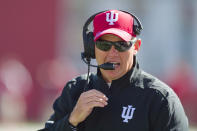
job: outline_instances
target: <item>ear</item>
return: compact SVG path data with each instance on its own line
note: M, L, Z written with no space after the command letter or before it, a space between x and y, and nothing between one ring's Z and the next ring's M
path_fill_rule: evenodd
M134 45L134 54L136 55L140 48L141 44L141 39L137 39L136 43Z

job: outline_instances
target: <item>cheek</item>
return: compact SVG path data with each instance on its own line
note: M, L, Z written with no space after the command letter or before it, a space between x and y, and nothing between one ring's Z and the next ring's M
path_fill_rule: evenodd
M106 53L96 48L95 49L95 54L96 60L98 64L102 64L103 63L106 56Z
M131 66L133 62L132 63L133 59L133 50L129 50L129 51L123 53L122 52L120 56L123 63L123 66Z

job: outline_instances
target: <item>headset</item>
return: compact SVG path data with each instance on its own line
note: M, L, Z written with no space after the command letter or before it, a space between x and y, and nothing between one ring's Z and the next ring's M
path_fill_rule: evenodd
M82 57L88 59L86 60L95 59L95 47L94 36L92 31L90 31L88 27L93 20L95 16L101 13L108 11L109 10L104 10L106 11L102 11L95 14L88 18L83 27L83 38L84 52L81 53ZM126 11L120 10L121 11L131 15L133 17L137 24L134 24L133 22L133 31L134 35L138 36L139 34L140 36L141 31L143 28L141 23L139 19L133 14Z

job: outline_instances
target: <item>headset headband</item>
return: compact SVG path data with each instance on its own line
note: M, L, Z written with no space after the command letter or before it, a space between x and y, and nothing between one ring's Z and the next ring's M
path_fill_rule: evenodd
M118 10L124 12L131 15L135 20L136 21L138 25L133 25L138 27L136 28L135 28L137 32L138 33L134 35L140 35L141 31L143 28L143 27L139 19L138 18L138 17L131 13L123 10ZM102 11L95 14L88 18L83 27L83 35L85 32L85 35L88 31L89 33L88 25L89 27L89 25L93 20L95 16L101 13L108 11L109 10L104 10L106 11ZM134 33L136 33L135 30Z
M95 56L95 48L94 37L93 32L88 29L88 27L95 17L97 15L104 12L109 11L107 10L103 11L102 11L95 14L88 18L83 27L83 40L84 48L84 52L82 53L84 58L88 59L93 58L94 60ZM138 35L140 35L141 31L143 28L141 23L137 17L133 14L129 13L130 12L119 10L121 11L131 15L133 17L133 21L137 21L137 25L136 26L134 22L133 23L133 34L137 36Z

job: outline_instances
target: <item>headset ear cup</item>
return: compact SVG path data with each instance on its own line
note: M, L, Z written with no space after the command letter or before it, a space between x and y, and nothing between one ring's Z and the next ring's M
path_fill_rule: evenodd
M87 58L93 58L94 60L95 56L95 47L94 43L95 45L94 41L94 37L93 32L88 32L90 33L85 34L83 38L84 42L84 56Z
M94 59L95 57L95 48L94 37L93 32L89 32L87 36L88 37L88 41L89 53L90 57Z
M141 31L141 29L139 29L138 25L134 25L133 27L133 31L135 35L140 35Z
M89 46L88 48L88 38L86 32L83 32L83 40L84 50L83 55L84 53L84 57L90 57L88 53L89 48L88 50Z

